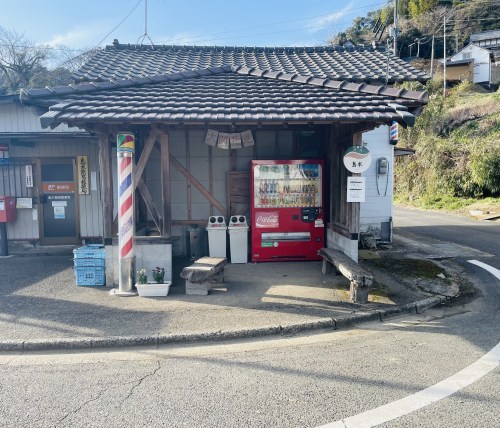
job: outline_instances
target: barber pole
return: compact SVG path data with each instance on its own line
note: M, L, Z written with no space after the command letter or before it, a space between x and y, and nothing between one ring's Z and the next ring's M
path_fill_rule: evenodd
M398 141L398 123L394 121L393 121L390 127L390 138L389 143L392 145L396 145Z
M134 238L135 230L134 207L133 170L135 147L135 138L133 134L129 133L118 133L117 138L118 183L118 227L119 231L118 235L119 239L119 288L116 294L123 295L134 295L133 289L134 277Z

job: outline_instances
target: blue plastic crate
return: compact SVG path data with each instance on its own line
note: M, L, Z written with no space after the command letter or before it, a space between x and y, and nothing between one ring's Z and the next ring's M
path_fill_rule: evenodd
M103 258L75 258L73 259L74 263L74 267L105 267L105 259Z
M104 286L106 281L105 272L105 268L101 267L75 267L76 284L79 286Z
M90 244L73 250L74 258L86 258L101 259L105 259L105 250L102 244Z

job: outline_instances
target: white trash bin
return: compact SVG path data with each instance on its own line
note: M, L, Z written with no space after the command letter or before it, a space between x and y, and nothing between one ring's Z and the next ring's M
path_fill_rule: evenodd
M227 229L226 222L223 216L210 216L207 227L209 246L209 253L210 257L218 257L225 258L228 256L226 255Z
M245 216L231 216L228 230L230 241L230 247L231 263L247 263L248 259L248 227Z

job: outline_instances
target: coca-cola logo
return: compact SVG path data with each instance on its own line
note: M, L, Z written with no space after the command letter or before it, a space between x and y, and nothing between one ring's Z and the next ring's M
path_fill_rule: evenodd
M278 228L279 226L279 220L278 213L277 211L273 211L271 212L256 212L256 227L261 228Z

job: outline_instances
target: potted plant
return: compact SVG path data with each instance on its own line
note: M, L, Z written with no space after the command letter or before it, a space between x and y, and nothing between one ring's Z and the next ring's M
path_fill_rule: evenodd
M170 288L171 282L169 281L165 281L165 269L161 267L157 267L152 270L152 274L154 281L147 281L147 275L146 270L143 268L138 271L136 287L138 292L139 296L146 297L162 297L167 296Z

